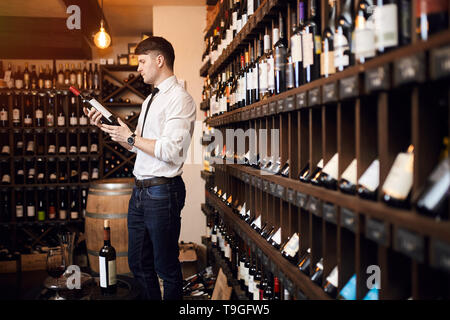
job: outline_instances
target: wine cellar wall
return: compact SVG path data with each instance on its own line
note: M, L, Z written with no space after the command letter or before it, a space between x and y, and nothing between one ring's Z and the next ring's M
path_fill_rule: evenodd
M449 187L450 176L448 148L450 109L450 38L448 1L430 1L437 5L427 11L424 1L320 1L232 0L221 2L216 18L205 35L204 67L199 72L205 79L201 109L207 113L204 132L204 152L205 168L201 176L207 180L205 194L206 202L202 207L210 234L209 245L220 253L230 268L229 277L239 282L245 299L450 299L450 256ZM247 133L241 142L237 134L228 140L228 129Z

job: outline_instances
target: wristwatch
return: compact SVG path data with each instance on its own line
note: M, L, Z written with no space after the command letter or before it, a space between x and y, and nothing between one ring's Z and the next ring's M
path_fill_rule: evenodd
M130 146L134 146L135 141L135 137L137 135L134 133L129 137L127 138L127 142Z

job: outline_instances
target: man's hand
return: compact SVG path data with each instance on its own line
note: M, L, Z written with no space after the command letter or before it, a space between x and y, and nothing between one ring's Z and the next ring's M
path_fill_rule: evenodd
M90 119L90 123L100 128L101 129L102 124L101 126L100 120L102 116L102 114L94 108L91 108L90 112L86 107L83 107L83 111L86 116Z
M121 126L117 126L102 124L100 125L100 129L110 135L112 140L116 142L123 143L127 143L127 138L131 136L132 132L124 122L118 117L117 119L120 125Z

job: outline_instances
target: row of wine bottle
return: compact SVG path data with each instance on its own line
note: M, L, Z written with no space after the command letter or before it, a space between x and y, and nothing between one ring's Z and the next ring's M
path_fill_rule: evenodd
M8 156L38 155L75 154L98 154L98 150L99 130L93 130L89 134L87 130L75 131L37 131L12 131L14 146L12 151L9 142L9 134L0 132L1 155Z
M63 64L59 64L58 71L56 67L56 60L53 64L53 69L47 64L45 68L41 65L38 73L36 65L31 65L31 72L29 69L29 63L26 62L22 73L22 66L17 65L15 69L10 62L4 72L1 60L0 63L0 76L6 84L6 88L13 89L38 90L39 89L55 89L75 85L84 90L100 90L100 75L97 62L92 68L93 62L89 63L89 69L85 61L83 70L79 62L77 70L75 64L71 64L71 69L68 63L65 64L65 68L63 68Z
M0 215L1 222L9 222L13 220L17 222L26 221L33 222L37 221L40 222L50 220L76 220L85 216L87 200L87 187L80 188L76 186L70 187L60 187L56 188L52 187L46 188L42 187L36 188L28 188L24 189L18 188L14 189L14 205L12 202L12 194L10 190L6 189L0 190L0 206L1 210ZM11 216L11 208L12 204L14 208L14 217Z
M319 32L320 24L320 1L311 0L308 8L305 1L299 1L298 11L293 4L290 19L292 23L291 39L286 38L285 22L287 18L284 9L278 10L278 19L273 21L272 38L269 33L269 27L256 37L254 46L251 42L248 48L237 53L230 59L231 63L223 68L221 72L213 78L206 77L203 90L203 100L209 100L211 116L243 107L323 77L327 77L359 62L363 63L369 59L399 46L411 43L411 30L412 10L411 1L397 0L360 0L355 11L354 0L341 0L339 16L336 11L336 1L330 0L327 5L329 16L322 37ZM448 29L448 0L417 0L417 32L421 40L427 40L430 34ZM224 2L224 13L218 26L211 37L209 51L212 63L231 42L235 33L232 15L244 15L238 0L232 5ZM306 11L309 10L308 21Z
M10 161L4 159L0 161L1 175L1 185L43 184L64 183L87 183L91 181L99 179L99 158L75 157L68 158L64 157L54 158L56 157L42 158L37 158L16 159L12 162L13 167L11 167Z
M357 194L362 198L377 201L379 191L382 195L381 200L392 206L408 208L410 204L413 181L414 154L413 153L414 148L411 144L406 152L399 152L382 186L380 186L380 164L378 159L374 159L363 174L357 179L357 162L354 158L340 176L338 172L339 162L339 156L337 152L326 164L321 158L316 165L307 164L300 172L298 178L302 182L334 190L338 189L345 193L353 195ZM448 190L450 186L450 160L448 150L448 137L444 137L442 149L438 164L429 177L416 203L417 210L423 214L442 220L448 220L449 197ZM220 154L218 144L209 156L242 164L277 175L289 177L289 160L281 164L281 157L266 156L260 158L259 154L251 154L250 151L242 155L238 155L226 150L225 145Z
M67 90L62 93L57 94L51 93L36 93L36 92L21 94L8 92L0 95L0 127L8 127L12 124L13 127L55 127L80 126L87 126L89 121L82 111L81 104L75 96L69 96ZM9 107L11 99L12 103L11 108Z
M245 208L245 204L235 206L236 202L233 204L230 196L225 201L220 189L212 192L223 201L243 220L285 258L303 273L310 278L312 282L321 287L333 299L356 300L356 289L355 274L338 294L338 266L334 267L328 275L323 274L323 258L319 259L315 266L312 266L311 248L309 248L301 255L300 250L301 236L297 231L284 242L281 241L281 227L277 228L269 224L261 225L261 215L257 219ZM233 270L242 287L251 300L268 300L277 299L290 300L291 296L289 291L285 288L281 298L279 281L275 276L262 280L262 274L258 271L255 261L256 252L243 250L244 242L223 221L215 208L211 206L210 210L215 213L208 218L208 229L211 236L212 245L218 248ZM367 291L364 300L378 300L378 289ZM270 278L274 281L271 287Z

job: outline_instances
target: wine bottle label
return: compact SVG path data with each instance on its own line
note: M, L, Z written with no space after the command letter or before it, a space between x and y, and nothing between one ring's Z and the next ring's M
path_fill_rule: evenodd
M6 110L4 109L3 108L0 112L0 120L3 121L7 121L8 119L8 114Z
M78 211L71 211L71 219L75 220L78 219L78 215L79 215Z
M20 121L20 109L15 108L14 110L13 108L13 121L16 122Z
M254 4L253 0L248 0L247 5L247 15L249 16L253 14L254 12Z
M271 56L267 59L268 69L268 89L270 90L274 90L275 88L275 73L274 64L274 60L273 56Z
M54 145L49 145L48 153L55 153L56 151L56 146Z
M64 220L67 218L67 214L66 210L60 209L59 212L59 219Z
M321 70L321 75L330 75L335 73L336 72L334 58L334 51L325 51L324 49L324 53L323 51L320 56Z
M45 219L45 211L42 210L38 210L38 220L40 221L44 221Z
M366 27L362 29L358 28L354 31L354 46L353 46L356 59L365 58L369 58L374 57L376 53L375 40L375 33L373 28Z
M80 146L80 153L87 153L88 149L87 146Z
M342 29L338 29L338 32L335 34L334 39L334 63L336 68L343 67L345 67L349 65L349 56L343 52L347 50L349 50L349 42L347 38L342 34Z
M241 29L240 30L244 27L248 20L248 16L247 14L243 14L241 20L241 26L240 24Z
M43 111L41 109L37 109L36 112L36 119L43 119Z
M4 174L6 175L3 175L2 179L2 183L10 183L11 179L9 174Z
M429 178L429 180L431 183L431 187L425 191L424 195L418 201L418 205L427 209L431 210L437 206L440 201L444 198L449 189L450 185L450 158L444 159L432 173Z
M28 206L27 209L27 216L30 217L34 217L35 215L35 207L33 206Z
M313 40L313 34L311 33L303 33L302 39L303 57L303 67L305 68L313 64L314 63L313 56L313 51L314 47Z
M21 205L16 205L16 217L21 218L23 217L23 206Z
M108 119L109 118L113 115L112 114L100 104L97 100L93 99L92 99L88 101L90 102L89 103L106 118Z
M252 90L253 88L253 70L254 69L250 68L248 73L246 75L247 86L247 90Z
M88 123L88 118L86 116L82 115L79 120L79 124L82 125L87 125Z
M353 184L356 184L357 182L357 163L356 159L354 159L342 174L340 179L344 179L348 181Z
M303 61L302 60L302 40L300 35L298 34L297 34L291 37L291 50L292 60L294 63Z
M89 179L89 175L87 171L83 171L81 174L81 180L83 181L87 181Z
M412 153L399 153L396 158L392 167L383 185L383 192L392 197L397 199L402 200L406 199L412 186L413 180L413 166L414 158Z
M337 180L338 176L338 164L339 162L338 153L335 153L333 157L331 159L325 166L322 171L327 174L331 177Z
M242 19L238 19L240 18L238 17L236 25L236 30L238 34L241 30L242 28Z
M32 125L33 121L31 117L27 114L24 120L24 124L27 125Z
M66 153L66 151L67 151L65 146L61 146L59 150L59 153Z
M70 119L70 125L72 126L76 126L78 121L77 122L77 117L73 116L71 116Z
M47 117L47 125L50 127L54 126L54 118L53 114L48 114Z
M253 295L254 289L254 277L253 275L249 275L248 286L248 292L252 295Z
M293 258L294 258L299 249L299 237L298 233L295 233L289 240L286 244L284 248L283 247L283 252L289 256Z
M260 300L260 295L259 288L258 288L260 284L260 281L254 280L253 298L253 300Z
M275 233L271 239L271 241L279 245L281 244L281 228L279 228L276 233Z
M99 175L98 168L94 168L92 172L92 179L98 179Z
M100 286L103 288L107 288L112 285L115 285L117 281L116 276L116 260L109 261L107 262L105 257L99 257L100 277ZM108 271L108 278L107 275L107 269Z
M249 268L244 266L244 273L243 271L244 278L244 282L247 287L249 286Z
M258 227L256 228L261 229L261 215L258 216L258 217L252 224L253 227Z
M64 126L65 124L65 117L60 115L60 116L57 117L57 122L58 126Z
M237 11L236 11L232 13L232 30L236 30L237 28Z
M268 89L268 65L266 61L264 59L259 65L259 88L261 92L266 92Z
M51 181L52 180L56 180L57 178L56 173L51 173L49 177Z
M10 154L10 146L6 145L5 144L2 148L2 154Z
M244 280L245 278L245 271L244 273L245 268L244 264L245 264L244 262L240 262L239 265L239 279L237 280Z
M370 191L373 192L377 189L380 182L380 161L377 159L375 159L359 179L358 184L366 188Z
M34 149L34 141L29 141L27 144L27 146L26 151L30 151L31 153Z
M22 89L24 85L24 83L22 79L15 79L15 87L18 89Z
M69 150L70 153L76 153L77 151L77 147L75 146L71 146Z
M44 87L47 89L51 89L53 84L52 81L53 80L45 80L44 83Z
M96 144L91 144L91 148L90 152L94 153L98 151L98 145Z
M37 177L38 180L43 180L44 178L44 173L39 173Z
M338 288L338 268L337 266L333 268L333 269L326 279L326 281L327 281L332 284L335 288Z
M216 234L212 234L211 237L212 244L213 243L215 243L216 245L217 241L217 235Z
M397 13L398 9L396 4L387 4L380 6L376 6L374 13L375 29L375 42L377 48L383 48L390 47L398 45L398 22Z

